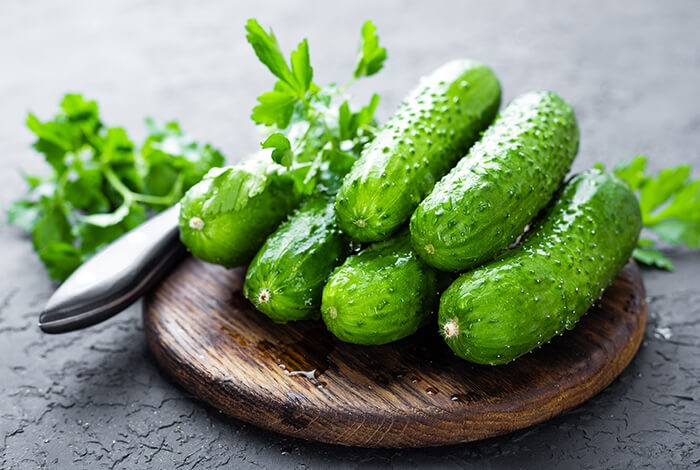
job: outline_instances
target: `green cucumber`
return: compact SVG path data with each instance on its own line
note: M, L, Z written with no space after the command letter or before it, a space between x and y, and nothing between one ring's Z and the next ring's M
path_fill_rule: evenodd
M636 244L641 227L641 216L637 199L627 184L615 176L595 170L590 170L572 178L538 225L519 246L507 252L499 259L460 276L442 295L439 312L439 326L448 346L460 357L480 364L504 364L549 341L552 337L574 327L578 320L596 301L628 260Z
M336 224L332 200L326 196L318 196L309 200L273 233L267 240L248 267L243 291L245 296L262 312L275 321L281 323L294 320L319 318L322 290L331 272L345 257L349 251L349 243Z
M360 158L343 182L335 204L339 227L356 241L367 242L384 240L405 224L420 201L429 193L436 181L440 179L478 138L481 131L487 127L496 115L500 102L500 86L497 78L490 68L478 62L463 60L447 63L421 82L377 135L372 144L364 150Z
M519 96L507 106L481 139L420 204L411 218L410 229L414 248L426 263L441 270L452 271L464 271L491 259L514 242L534 216L546 206L568 171L578 150L579 134L575 115L570 105L553 92L532 92Z
M230 267L243 265L251 260L265 240L299 203L301 199L294 187L293 180L285 174L284 168L271 162L269 154L265 158L259 158L229 167L212 169L201 181L188 190L181 201L179 220L180 239L191 253L202 260Z
M350 250L350 242L337 226L333 202L343 176L349 171L355 161L354 155L338 155L321 165L319 172L320 193L308 200L279 227L267 240L248 267L243 291L245 296L261 311L276 322L283 323L294 320L315 319L320 317L321 296L324 285L335 267L344 261Z
M394 238L369 246L357 254L351 256L332 274L323 291L321 312L323 320L330 331L343 342L367 345L375 345L388 343L410 335L427 322L436 309L438 297L436 272L422 262L412 250L408 233L404 233Z

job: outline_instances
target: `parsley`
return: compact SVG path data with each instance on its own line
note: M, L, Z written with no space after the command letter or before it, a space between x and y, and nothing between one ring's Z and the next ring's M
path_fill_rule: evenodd
M101 120L97 103L76 94L66 94L54 119L42 121L30 112L25 123L38 139L33 145L54 171L47 177L24 175L29 188L27 194L8 209L8 221L30 233L36 251L53 279L63 281L83 262L104 246L141 223L150 215L176 203L187 189L199 181L210 168L220 166L225 162L221 153L209 145L199 144L184 133L175 121L161 125L146 119L148 135L140 146L136 146L123 128L106 126ZM251 116L254 122L262 127L266 137L261 147L271 149L272 160L286 167L299 194L307 195L317 191L333 193L366 144L374 137L376 126L374 114L380 98L375 93L367 105L353 112L346 91L356 79L376 74L381 69L386 58L386 50L380 46L375 26L369 21L363 25L356 67L352 78L342 88L332 83L321 88L313 82L314 76L307 39L302 40L286 59L273 32L264 30L255 19L246 23L247 39L258 58L277 79L272 90L261 94Z
M376 33L376 28L371 21L366 21L362 28L362 40L359 49L357 62L354 74L354 77L370 76L378 72L383 67L383 63L387 57L387 52L385 48L379 46L378 37Z
M386 49L380 46L375 26L369 21L363 24L356 67L353 75L345 85L340 87L333 83L321 87L313 82L314 75L310 60L308 41L304 38L292 53L287 61L272 30L267 31L253 18L246 23L247 38L258 58L277 79L272 90L261 94L251 116L252 120L263 127L263 133L268 136L261 144L262 148L273 149L271 156L274 161L288 168L295 181L295 188L303 194L309 194L315 191L334 192L339 185L341 178L376 132L374 114L379 102L379 95L374 94L367 105L356 111L352 111L347 91L356 79L376 74L382 68L387 56Z
M54 170L48 177L24 176L29 188L27 194L8 209L8 220L31 234L34 248L53 279L62 281L99 249L141 223L152 213L165 209L177 202L188 188L201 179L210 168L223 165L223 155L211 146L199 144L183 133L177 123L169 122L163 125L147 120L148 135L139 150L132 142L123 128L106 126L101 120L97 103L86 99L78 94L66 94L60 105L60 111L50 120L42 121L30 112L25 123L37 138L33 146Z
M700 180L691 179L691 166L685 165L664 169L655 175L646 174L647 156L638 156L630 162L625 162L614 167L613 173L625 180L638 195L644 227L654 234L655 238L671 245L684 246L694 249L700 248ZM657 248L655 240L647 238L640 238L638 245L633 254L634 258L645 264L667 270L673 270L673 263Z
M282 133L272 133L261 145L263 149L271 148L274 149L271 154L272 159L277 163L287 167L291 166L293 158L293 154L291 150L291 143Z

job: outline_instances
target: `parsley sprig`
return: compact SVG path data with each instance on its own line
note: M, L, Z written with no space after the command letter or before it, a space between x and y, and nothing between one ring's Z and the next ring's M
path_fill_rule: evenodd
M199 144L183 133L177 123L169 122L163 125L147 120L148 136L138 149L123 128L106 126L101 120L97 103L86 99L78 94L66 94L61 102L59 112L50 120L42 121L32 113L28 115L26 125L38 137L33 146L54 170L47 176L24 175L29 187L27 194L10 207L8 213L9 221L30 233L36 251L53 279L62 281L99 249L144 221L150 213L157 212L175 204L189 187L201 179L209 169L224 164L223 155L211 146Z
M33 146L54 170L47 176L24 175L29 188L27 194L8 209L9 221L30 233L36 251L53 279L62 281L99 249L141 223L151 214L175 204L189 187L198 182L209 169L225 163L221 153L209 145L201 145L183 133L176 121L161 125L146 119L148 135L142 145L136 146L123 128L106 126L101 120L97 103L76 94L66 94L61 103L59 112L50 120L42 121L33 114L28 115L26 125L38 137ZM369 21L364 24L354 74L342 88L332 84L320 87L314 83L307 39L302 40L286 61L273 31L267 32L252 18L246 25L247 38L259 59L277 79L273 89L260 95L252 114L253 121L262 126L266 137L261 146L272 149L272 160L287 167L300 194L310 194L316 191L333 192L362 149L373 137L375 130L374 112L379 102L379 96L375 94L367 105L353 112L346 91L356 79L373 75L381 69L386 58L386 50L380 46L374 25Z
M629 162L624 162L614 167L613 172L628 183L638 196L644 227L655 238L641 237L633 254L634 258L644 264L667 270L673 270L673 262L658 249L657 242L662 241L671 245L684 246L694 249L700 248L700 180L691 178L691 166L684 165L663 169L655 175L647 174L647 156L639 156Z
M253 18L246 24L247 38L259 59L277 79L272 90L261 94L251 116L252 120L263 127L263 133L268 136L261 144L263 148L272 149L272 160L288 168L294 176L297 190L306 195L319 190L335 191L341 175L349 168L367 143L373 138L376 128L374 113L379 103L379 95L373 94L368 104L355 111L351 108L347 91L357 79L373 75L380 71L387 57L386 49L380 46L375 26L369 21L364 23L353 76L342 87L332 83L322 87L313 82L314 74L310 61L308 41L304 38L291 53L288 62L272 30L267 31Z

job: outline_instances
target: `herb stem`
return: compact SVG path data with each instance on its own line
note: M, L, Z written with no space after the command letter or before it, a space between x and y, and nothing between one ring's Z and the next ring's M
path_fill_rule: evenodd
M163 196L159 196L149 195L138 193L132 193L132 200L136 201L154 205L163 205L170 206L173 202L173 197L169 195Z
M339 95L344 95L351 86L356 82L357 78L358 77L352 76L339 90Z
M110 165L104 164L102 168L103 173L108 181L111 185L122 197L124 203L129 202L130 204L133 200L134 193L124 184L114 172Z
M103 172L109 182L119 194L123 197L124 201L133 202L142 202L147 204L168 206L173 204L173 195L169 194L164 196L157 196L133 192L125 185L121 181L108 164L103 167Z

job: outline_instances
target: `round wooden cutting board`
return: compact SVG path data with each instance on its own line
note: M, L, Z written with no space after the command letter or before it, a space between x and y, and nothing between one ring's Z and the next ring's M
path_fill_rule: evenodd
M646 318L645 294L639 268L631 261L600 300L573 330L536 351L502 367L472 365L454 356L432 327L394 344L370 347L341 343L328 333L320 320L277 325L253 308L241 293L245 270L226 270L189 257L147 299L144 310L144 325L148 343L161 366L191 393L233 417L287 435L331 443L377 447L416 447L442 445L476 440L514 431L546 420L589 399L610 384L631 361L642 340Z

